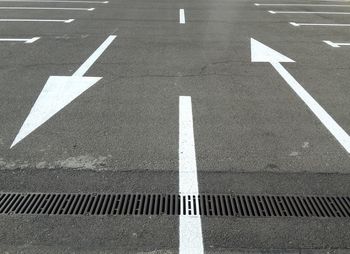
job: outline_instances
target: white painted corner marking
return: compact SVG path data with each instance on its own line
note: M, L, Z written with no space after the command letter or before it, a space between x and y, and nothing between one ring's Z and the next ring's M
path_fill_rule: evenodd
M322 107L293 77L281 64L280 62L286 62L280 60L290 59L286 57L281 59L281 54L276 55L275 53L276 51L261 43L251 38L251 55L252 62L264 62L264 54L265 56L265 62L269 62L282 77L292 89L304 102L314 114L344 148L350 154L350 137L337 123ZM260 49L263 52L259 52ZM252 54L257 54L256 56Z
M324 40L322 41L332 47L339 48L340 46L335 43L332 42L327 40Z
M272 14L318 14L335 15L350 15L350 12L336 12L318 11L275 11L269 10L268 12Z
M25 43L29 44L34 42L40 39L40 37L34 37L32 38L27 40Z
M29 39L15 38L0 38L0 42L23 42L29 44L34 42L38 40L39 39L41 38L39 37L34 37Z
M308 7L350 7L350 5L346 5L332 4L303 4L285 3L267 3L261 4L255 3L255 6L291 6Z
M54 7L0 7L0 10L64 10L81 11L91 11L95 9L93 8L78 8Z
M112 42L117 37L114 35L110 35L99 47L81 66L72 76L50 76L30 111L21 128L15 138L10 148L11 148L48 120L89 88L98 82L103 77L82 77L97 59Z
M300 26L300 25L294 22L290 22L288 23L296 27Z
M0 19L0 22L53 22L66 23L70 23L74 21L74 19L62 20L58 20L42 19Z
M191 194L198 195L198 183L196 159L193 124L192 107L191 96L180 96L179 99L179 189L180 195ZM179 230L179 254L204 254L202 231L201 219L199 215L192 216L188 215L180 215Z
M87 4L105 4L109 2L107 1L83 1L77 0L79 1L73 0L0 0L0 2L31 2L48 3L61 3L74 4L78 3Z
M327 40L322 41L329 45L333 47L338 48L342 46L350 46L350 42L334 42Z
M327 23L303 23L289 22L291 25L296 26L323 26L340 27L349 27L350 25L350 24L343 24Z

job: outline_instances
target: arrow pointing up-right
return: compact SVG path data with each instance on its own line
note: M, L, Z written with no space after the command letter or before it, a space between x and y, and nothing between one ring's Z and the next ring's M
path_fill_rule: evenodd
M271 48L256 40L252 38L251 39L251 61L254 62L296 62Z
M338 124L323 108L294 78L281 64L281 62L294 62L293 60L283 55L260 42L252 38L251 39L251 62L269 62L275 69L283 78L294 91L304 102L322 123L338 141L345 149L350 154L350 137Z

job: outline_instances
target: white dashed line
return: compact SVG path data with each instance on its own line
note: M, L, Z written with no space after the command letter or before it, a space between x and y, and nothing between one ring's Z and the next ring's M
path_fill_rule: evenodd
M40 39L40 37L34 37L30 39L11 38L0 38L0 42L23 42L29 44L34 42Z
M349 27L350 25L350 24L337 24L329 23L331 24L323 23L302 23L290 22L288 23L296 27L303 26L324 26L341 27Z
M57 20L41 19L0 19L0 22L51 22L66 23L70 23L74 21L74 19L62 20Z
M181 24L185 24L186 23L185 18L185 14L184 9L179 9L179 23Z
M180 195L190 194L194 195L198 195L198 187L197 170L195 148L192 111L191 96L180 96L179 99L179 189ZM180 215L179 232L179 254L204 254L201 221L200 215Z
M96 8L69 8L51 7L0 7L0 10L64 10L81 11L92 11Z

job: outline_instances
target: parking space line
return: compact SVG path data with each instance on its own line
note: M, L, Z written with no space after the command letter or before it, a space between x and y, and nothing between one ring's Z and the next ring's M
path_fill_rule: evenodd
M337 24L329 23L331 24L327 23L302 23L290 22L288 23L296 27L303 26L325 26L342 27L349 27L350 25L350 24Z
M344 5L326 4L293 4L287 3L289 4L282 4L276 3L270 4L272 3L266 4L256 3L253 5L258 6L292 6L309 7L350 7L350 5Z
M263 44L251 38L251 62L267 62L271 64L274 68L281 76L291 88L304 102L308 107L329 131L338 141L344 148L350 154L350 136L342 128L304 88L294 78L281 64L281 62L294 62L293 60L285 56Z
M103 77L82 77L86 72L111 43L116 37L116 35L110 35L99 47L81 66L72 76L50 76L45 85L34 104L13 142L10 148L11 148L43 124L58 112L70 103L76 98L99 81Z
M184 9L179 9L179 23L181 24L185 24L185 14Z
M193 123L191 96L180 96L179 99L179 191L180 195L184 195L189 194L194 195L198 195L198 183L196 159ZM202 232L202 228L200 215L180 215L179 232L179 254L204 254Z
M339 48L341 46L350 46L350 43L338 43L327 40L324 40L322 41L332 47Z
M110 2L108 1L87 1L71 0L73 1L65 0L0 0L0 2L32 2L49 3L81 3L98 4L106 4Z
M0 10L64 10L81 11L92 11L96 8L76 8L52 7L0 7Z
M0 42L23 42L29 44L34 42L40 39L40 37L35 37L28 39L12 38L0 38Z
M70 23L74 21L74 19L62 20L57 20L41 19L0 19L0 22L51 22L66 23Z
M306 11L279 11L269 10L268 12L272 14L321 14L338 15L350 15L350 12L322 12Z

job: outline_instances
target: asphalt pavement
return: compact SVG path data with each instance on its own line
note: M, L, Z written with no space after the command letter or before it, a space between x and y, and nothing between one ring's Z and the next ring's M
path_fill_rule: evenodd
M350 88L349 84L350 24L350 2L325 0L261 0L256 2L239 0L198 1L140 0L79 1L75 0L0 0L0 191L20 193L143 193L259 195L350 196ZM182 216L162 215L140 216L131 215L115 216L56 216L29 214L1 214L0 196L0 253L178 253L182 254L225 253L350 253L350 214L342 218L258 217ZM255 40L261 43L255 56L252 49ZM254 56L265 60L254 61Z

